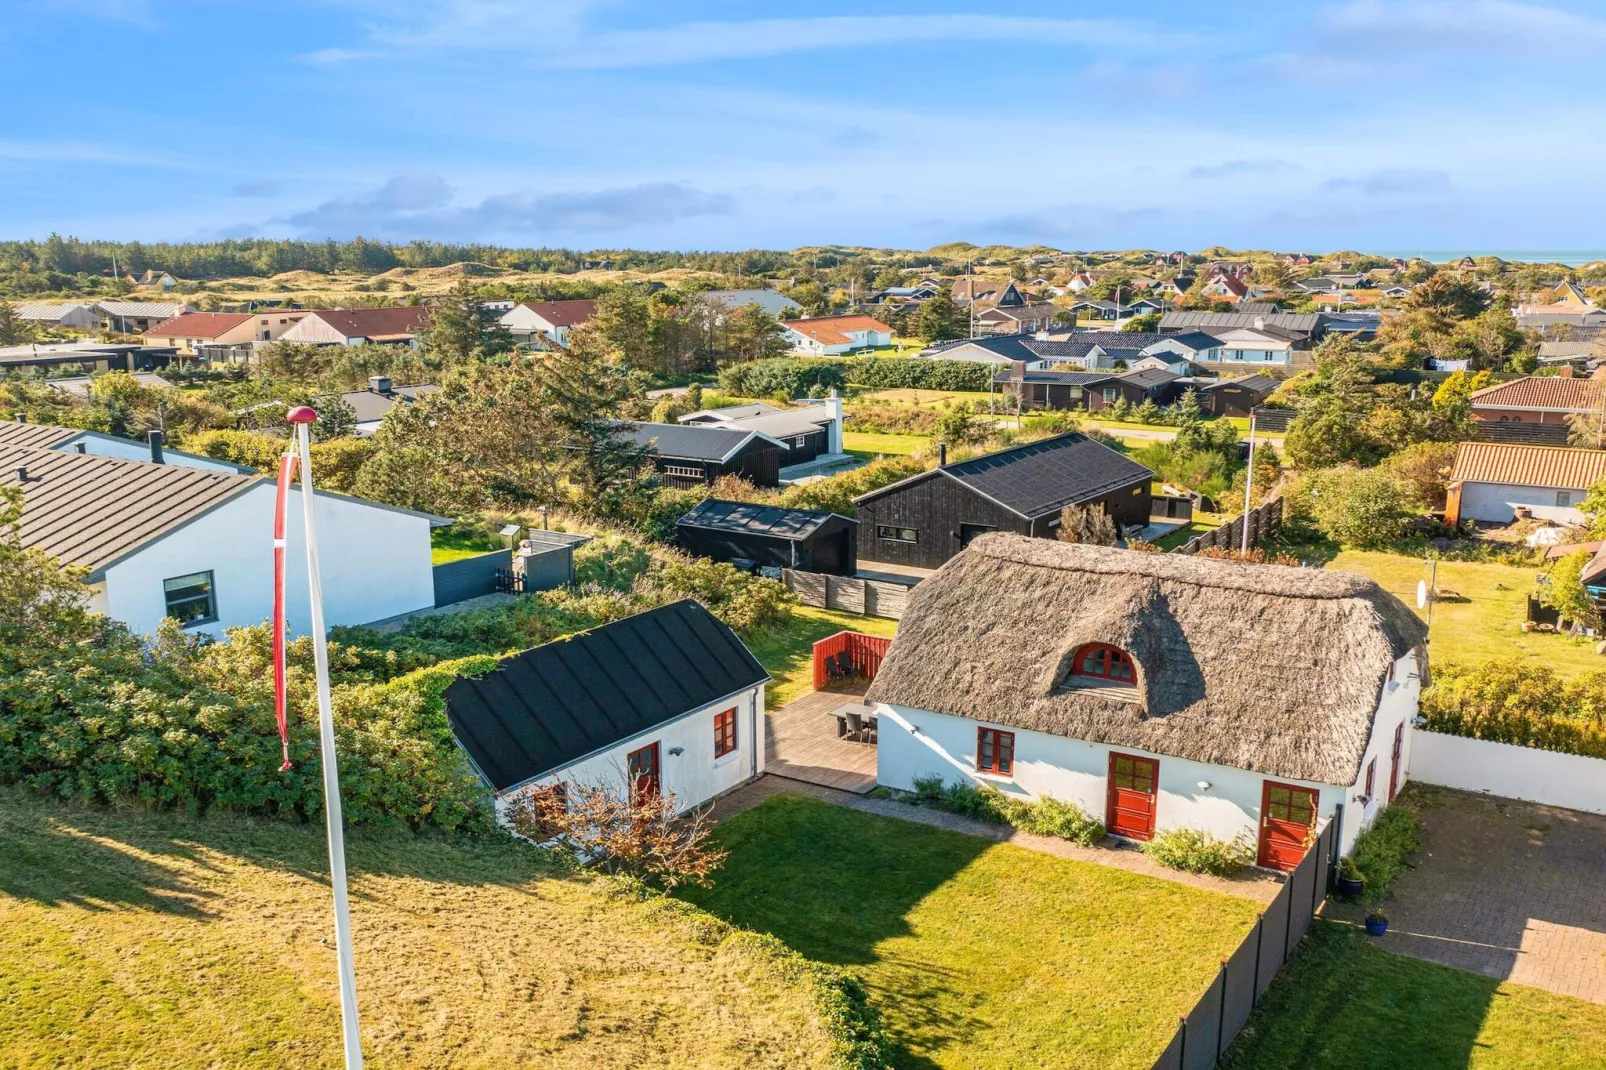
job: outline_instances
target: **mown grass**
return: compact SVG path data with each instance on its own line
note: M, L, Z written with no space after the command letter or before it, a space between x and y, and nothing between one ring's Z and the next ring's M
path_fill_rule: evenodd
M1539 568L1475 562L1439 562L1436 586L1459 597L1440 600L1433 606L1429 649L1434 661L1474 664L1496 659L1515 658L1547 665L1567 678L1588 671L1606 669L1606 660L1593 652L1593 641L1575 640L1553 633L1523 633L1520 626L1526 617L1526 596L1532 591ZM1365 574L1415 609L1417 584L1429 574L1423 559L1381 552L1341 551L1327 567Z
M1606 1007L1384 951L1351 926L1318 920L1220 1065L1225 1070L1391 1070L1596 1070L1606 1064Z
M809 987L748 936L670 900L639 901L597 878L549 869L535 851L504 840L476 843L368 833L348 839L353 927L364 1046L372 1067L827 1067L831 1052ZM77 809L0 789L0 1067L339 1067L340 1025L322 826Z
M837 612L806 606L796 606L790 624L784 629L761 634L749 640L747 645L774 678L767 690L767 704L770 709L777 709L813 690L812 647L814 642L844 630L889 637L896 633L897 620Z
M439 564L476 556L502 548L501 542L494 537L476 533L455 531L451 526L435 530L431 534L432 564Z
M904 434L843 431L843 447L848 452L871 460L878 455L909 455L932 448L931 436Z
M909 1068L1141 1068L1147 1070L1226 956L1248 932L1256 915L1255 902L1132 873L1047 855L971 836L782 794L719 825L716 836L732 853L713 889L688 889L685 898L737 923L774 934L808 957L861 975L895 1045L895 1064Z

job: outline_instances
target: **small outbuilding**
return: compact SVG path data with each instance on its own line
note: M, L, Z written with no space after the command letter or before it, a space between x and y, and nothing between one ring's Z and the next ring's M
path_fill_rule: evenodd
M778 486L786 448L780 441L757 429L722 425L670 424L632 422L620 424L620 437L641 447L648 453L664 486L679 489L688 489L714 482L723 475L737 475L760 487Z
M786 568L838 575L853 575L857 569L858 521L827 511L794 509L709 498L680 518L676 526L676 543L688 552L719 561Z
M510 656L482 678L459 678L443 692L449 725L477 773L496 794L498 814L504 817L521 794L578 784L649 793L671 792L681 810L697 806L761 774L764 766L764 688L770 676L732 630L701 605L689 598Z
M1606 451L1482 441L1460 443L1450 475L1445 522L1455 526L1468 519L1491 524L1507 524L1516 519L1518 509L1537 519L1568 525L1583 525L1587 518L1580 508L1589 488L1606 478Z

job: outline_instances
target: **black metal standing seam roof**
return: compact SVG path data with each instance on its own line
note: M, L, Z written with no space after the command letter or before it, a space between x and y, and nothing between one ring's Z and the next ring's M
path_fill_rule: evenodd
M1154 472L1078 432L1074 432L942 467L939 471L1030 520L1056 511L1069 504L1086 501L1130 484L1154 479Z
M459 678L444 693L450 725L470 758L495 790L504 791L768 680L769 675L735 634L698 602L686 599L511 656L481 679Z
M1125 373L1115 377L1120 381L1147 390L1176 380L1182 377L1177 374L1163 369L1146 369L1138 371Z
M805 539L838 514L827 511L792 509L741 502L708 498L680 518L677 525L790 539Z
M621 437L631 440L665 458L720 462L746 443L749 438L758 432L752 429L736 429L723 426L644 423L635 423L621 427Z

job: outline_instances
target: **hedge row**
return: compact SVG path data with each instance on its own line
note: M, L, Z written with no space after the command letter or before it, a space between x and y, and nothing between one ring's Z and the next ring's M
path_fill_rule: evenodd
M1509 659L1468 666L1452 663L1435 667L1433 684L1423 695L1420 710L1430 731L1606 759L1606 671L1590 672L1566 681L1549 668Z
M718 379L723 392L746 397L789 397L822 396L832 389L844 389L849 383L869 390L911 388L952 391L987 391L993 366L977 362L936 360L914 357L864 357L848 359L810 358L779 358L732 365L722 370Z

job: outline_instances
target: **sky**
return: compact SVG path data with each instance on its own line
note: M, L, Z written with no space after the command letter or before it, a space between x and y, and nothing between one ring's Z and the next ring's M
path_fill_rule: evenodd
M0 238L76 237L152 241L245 237L429 239L581 248L744 249L836 243L921 249L949 241L1087 248L1462 250L1577 250L1606 248L1600 177L1606 170L1605 1L1345 0L1118 5L951 2L745 4L630 0L0 0Z

